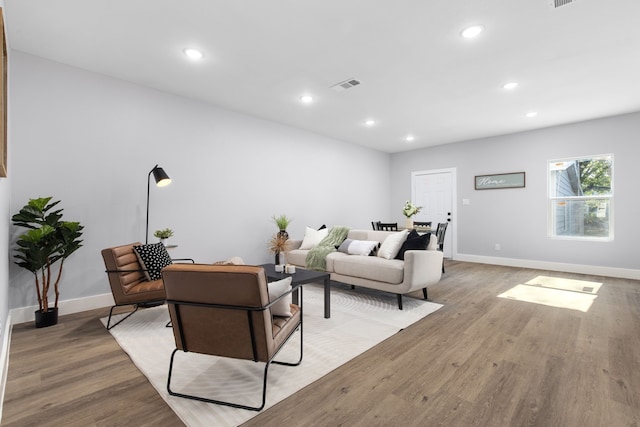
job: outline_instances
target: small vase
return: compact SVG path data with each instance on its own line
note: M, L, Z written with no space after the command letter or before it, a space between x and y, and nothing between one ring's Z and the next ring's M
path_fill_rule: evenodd
M285 230L280 230L278 233L278 237L284 239L282 240L287 240L289 236L287 231Z
M166 238L160 238L159 241L161 243L165 246L166 246Z
M409 217L406 220L405 228L408 229L412 229L414 228L413 223L413 219Z

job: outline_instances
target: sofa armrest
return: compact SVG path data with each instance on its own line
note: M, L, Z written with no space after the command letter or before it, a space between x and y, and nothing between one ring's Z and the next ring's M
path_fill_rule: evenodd
M295 250L300 248L302 243L302 240L287 239L287 250Z
M439 251L429 250L410 250L405 252L404 257L404 284L409 286L409 292L421 289L437 283L441 280L442 271L443 253Z

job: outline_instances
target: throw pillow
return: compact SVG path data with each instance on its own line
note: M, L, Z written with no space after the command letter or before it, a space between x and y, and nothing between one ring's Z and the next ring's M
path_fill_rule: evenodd
M377 247L378 243L377 241L366 241L360 240L346 239L338 249L338 251L352 255L358 255L367 256L371 254L373 250Z
M291 284L292 278L288 276L287 278L274 282L268 283L268 290L270 302L274 301L285 293L291 289ZM291 317L292 315L290 305L292 301L291 294L281 299L271 306L271 313L276 316Z
M404 253L408 250L426 250L428 246L430 239L431 233L426 233L421 236L416 233L417 237L408 237L402 245L398 253L395 258L397 259L404 260Z
M348 238L344 240L342 244L337 247L337 251L342 252L346 254L348 254L348 249L350 244L355 240L351 239L348 239Z
M323 239L328 235L328 229L326 228L320 230L316 230L306 226L305 236L301 245L299 249L306 250L310 249L314 247Z
M163 243L156 243L154 244L150 244L133 246L134 251L144 271L146 278L151 281L161 279L161 269L173 263Z
M409 232L408 236L407 234L407 239L410 239L419 237L420 235L415 229L411 229Z
M398 253L409 232L406 229L401 231L397 232L390 235L383 241L381 246L378 251L377 256L386 259L393 259Z

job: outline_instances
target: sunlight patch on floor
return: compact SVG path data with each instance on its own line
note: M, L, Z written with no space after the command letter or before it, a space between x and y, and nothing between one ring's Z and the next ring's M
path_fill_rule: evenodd
M588 281L555 277L545 276L537 276L537 277L525 283L527 285L544 287L545 288L551 288L561 290L565 290L584 293L597 294L603 283Z
M515 286L497 297L545 305L555 307L587 312L597 297L597 293L603 283L545 276L539 276L524 284L520 284Z

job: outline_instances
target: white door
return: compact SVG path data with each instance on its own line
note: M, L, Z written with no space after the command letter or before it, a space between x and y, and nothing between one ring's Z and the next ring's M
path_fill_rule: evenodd
M432 221L432 229L436 229L438 223L448 223L443 249L445 257L451 258L455 251L455 228L453 202L455 199L455 183L456 169L444 169L441 170L412 172L412 200L415 205L424 207L413 219L417 221Z

